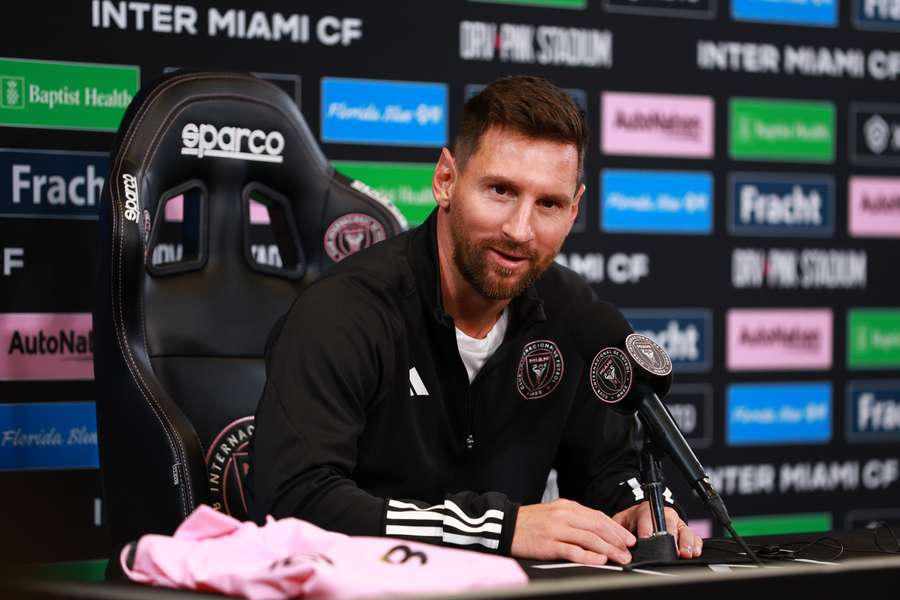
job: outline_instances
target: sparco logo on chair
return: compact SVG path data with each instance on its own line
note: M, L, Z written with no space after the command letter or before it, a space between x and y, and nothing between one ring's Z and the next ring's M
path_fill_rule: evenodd
M125 173L122 176L126 201L125 202L125 218L135 223L138 223L139 210L137 188L137 182L135 176Z
M182 155L192 155L198 158L213 157L264 162L281 163L285 142L283 135L277 131L265 132L258 129L251 130L247 128L228 126L219 129L210 124L187 123L182 130ZM248 151L244 151L245 144Z

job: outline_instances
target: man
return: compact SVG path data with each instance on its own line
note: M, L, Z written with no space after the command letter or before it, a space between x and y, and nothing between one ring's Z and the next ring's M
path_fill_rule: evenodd
M248 485L252 518L297 516L329 529L357 535L386 535L538 559L565 559L586 564L629 563L629 547L652 530L650 513L639 487L633 423L580 392L584 363L567 341L561 317L594 297L584 280L553 262L576 217L585 186L580 182L587 134L582 115L565 93L539 77L514 77L495 81L467 103L453 151L443 148L435 169L432 189L438 206L423 226L379 244L335 266L297 299L274 337L267 359L267 384L257 412ZM700 556L701 543L672 508L666 508L668 527L677 537L681 557ZM562 500L539 504L548 472L556 467Z

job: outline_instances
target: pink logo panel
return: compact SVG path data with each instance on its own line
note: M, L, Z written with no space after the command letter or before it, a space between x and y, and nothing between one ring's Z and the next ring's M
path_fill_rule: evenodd
M892 177L870 177L858 176L849 178L848 195L848 231L851 236L860 237L900 237L900 178Z
M93 354L92 317L90 313L1 313L0 318L0 342L4 354L0 360L0 380L93 380Z
M726 361L728 370L807 370L830 369L832 365L833 329L833 317L831 309L733 309L728 311L726 319L727 352Z
M657 94L643 94L612 92L606 92L601 95L601 147L603 152L608 154L711 158L714 152L714 102L712 97Z

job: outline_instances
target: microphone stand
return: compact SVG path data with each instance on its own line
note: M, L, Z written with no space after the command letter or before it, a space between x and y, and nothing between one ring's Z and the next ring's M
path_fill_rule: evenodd
M651 564L674 564L679 562L675 536L667 531L664 510L662 460L664 454L652 441L644 429L644 444L640 456L640 475L645 496L649 499L653 527L653 531L649 537L639 539L631 550L632 558L632 563Z

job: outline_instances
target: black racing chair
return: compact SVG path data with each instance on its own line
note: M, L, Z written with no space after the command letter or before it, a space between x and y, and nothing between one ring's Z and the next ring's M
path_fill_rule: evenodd
M119 130L103 195L96 305L94 312L96 403L106 513L114 548L149 532L169 534L202 502L242 519L246 515L242 483L247 466L246 447L253 430L253 415L265 381L263 351L269 330L299 292L332 263L405 228L405 220L390 203L366 187L335 172L321 152L293 100L276 86L244 74L182 72L169 75L142 89L128 109Z

